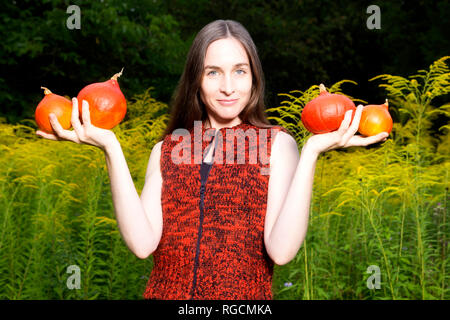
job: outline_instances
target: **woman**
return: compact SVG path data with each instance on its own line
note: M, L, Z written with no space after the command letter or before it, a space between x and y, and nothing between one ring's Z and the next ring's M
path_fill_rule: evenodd
M360 104L351 122L352 111L347 112L339 129L334 132L311 136L304 145L299 156L296 141L283 127L269 125L264 112L264 77L255 46L246 29L237 22L229 20L217 20L204 27L195 38L188 54L185 68L174 96L170 121L164 134L152 150L141 197L137 193L120 145L113 132L95 127L90 122L89 107L86 101L82 102L82 124L78 117L78 100L73 98L72 124L75 130L63 130L54 116L49 116L56 135L50 135L38 130L37 135L54 140L65 140L97 146L104 151L110 179L114 208L120 232L129 249L139 258L144 259L153 254L155 264L143 297L150 299L272 299L272 284L273 264L284 265L294 258L306 235L315 167L319 154L332 149L353 146L364 146L381 141L387 137L386 133L366 138L356 135L362 109ZM269 156L270 161L253 157L264 149ZM190 151L197 147L201 152L201 160ZM238 141L235 149L233 141L237 134ZM242 161L234 162L237 155Z

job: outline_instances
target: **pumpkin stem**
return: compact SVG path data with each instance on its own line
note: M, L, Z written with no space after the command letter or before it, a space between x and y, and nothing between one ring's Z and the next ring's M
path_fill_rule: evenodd
M387 109L388 109L389 103L388 104L388 99L386 99L384 104L386 108Z
M116 73L112 78L111 76L111 80L116 80L117 82L118 77L120 77L122 75L124 67L123 67L121 71L118 73Z
M44 87L41 86L41 89L44 89L44 94L47 95L52 93L48 88Z
M326 87L325 88L324 84L320 84L319 87L320 93L327 92Z

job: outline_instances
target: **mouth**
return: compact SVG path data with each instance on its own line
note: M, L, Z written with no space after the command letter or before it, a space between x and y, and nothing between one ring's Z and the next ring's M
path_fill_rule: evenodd
M217 100L221 105L226 106L230 106L234 104L239 100L237 99L220 99L222 100Z

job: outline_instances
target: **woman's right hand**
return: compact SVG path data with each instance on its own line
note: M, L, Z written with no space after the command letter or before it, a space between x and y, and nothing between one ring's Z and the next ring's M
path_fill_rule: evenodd
M80 144L86 144L98 147L105 151L108 144L109 144L116 138L114 133L109 130L97 127L91 124L89 108L88 102L84 100L82 102L82 119L83 123L82 125L79 119L78 102L77 98L72 98L72 106L71 123L74 130L67 130L63 129L56 117L52 112L49 116L49 120L55 134L50 134L37 129L36 133L37 135L47 139L58 141L71 141Z

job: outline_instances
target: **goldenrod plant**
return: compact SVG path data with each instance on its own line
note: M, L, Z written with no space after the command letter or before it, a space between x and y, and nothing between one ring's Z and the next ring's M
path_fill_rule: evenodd
M328 151L320 156L316 167L308 231L306 238L296 257L288 264L275 267L273 290L275 299L450 299L448 194L450 165L449 158L449 125L446 121L434 132L432 126L438 115L445 120L449 117L449 78L448 57L444 57L431 64L430 68L407 78L390 75L376 76L371 83L380 85L381 94L386 94L395 123L392 134L387 141L371 146ZM142 261L131 253L120 236L114 215L108 175L104 155L99 148L67 142L56 143L35 136L36 125L33 120L23 120L20 124L10 125L0 119L0 299L141 299L153 264L152 256ZM138 192L141 193L150 152L168 123L168 106L154 99L150 89L128 101L127 117L113 130L120 142ZM271 123L281 125L294 133L300 150L310 133L301 125L301 112L306 103L319 94L319 88L317 83L303 91L296 90L280 95L287 98L279 106L266 109ZM357 85L349 79L326 85L329 92L345 94L346 85ZM70 266L79 267L79 288L72 287ZM377 101L364 101L351 97L355 104L381 103Z
M450 91L449 80L450 75L447 61L450 57L444 57L431 64L429 70L420 70L408 79L399 76L381 75L370 80L382 80L380 87L386 90L391 112L398 117L389 140L377 146L344 150L334 150L320 156L316 169L308 233L296 259L285 266L276 267L275 298L280 299L449 299L448 198L449 176L449 125L444 123L439 129L439 135L431 131L436 116L449 117L448 95ZM279 115L271 118L281 125L292 120L297 124L290 127L296 134L299 150L310 134L301 125L301 111L305 104L318 94L317 86L313 86L303 92L293 91L284 95L290 99L279 106ZM380 289L369 288L370 266L377 266L380 271ZM433 103L439 99L445 101L436 108Z

